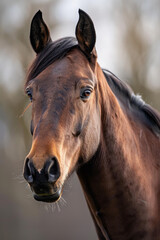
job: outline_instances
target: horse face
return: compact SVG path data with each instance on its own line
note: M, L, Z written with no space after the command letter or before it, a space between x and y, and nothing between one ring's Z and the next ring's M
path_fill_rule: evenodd
M57 201L61 195L63 185L68 176L77 168L91 159L98 147L100 135L100 116L98 100L98 94L96 72L96 58L93 47L91 47L88 42L87 48L82 42L83 38L77 35L79 30L76 30L79 46L72 48L65 57L54 62L50 65L33 79L26 84L26 91L32 100L32 112L31 131L33 135L33 140L31 149L26 159L24 170L24 176L30 185L35 194L35 199L40 201L51 202ZM42 45L39 47L31 41L33 47L37 54L43 44L39 39ZM83 18L86 17L88 22L88 16L82 11ZM81 16L78 24L83 26ZM48 29L44 24L43 29ZM45 23L41 19L41 25ZM43 39L50 39L49 36ZM49 30L44 30L49 33Z

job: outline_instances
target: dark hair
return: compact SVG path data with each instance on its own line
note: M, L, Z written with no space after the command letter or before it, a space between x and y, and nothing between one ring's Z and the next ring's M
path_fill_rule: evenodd
M37 55L31 66L28 71L26 82L27 83L34 78L39 74L46 68L55 61L62 58L73 48L77 46L78 48L78 44L76 38L72 37L65 37L67 38L62 38L56 41L52 42L52 41L48 43L46 47L38 54Z
M125 107L129 108L130 111L134 111L134 114L138 116L138 119L140 115L141 116L141 120L159 137L160 137L160 114L154 109L149 105L145 103L139 95L135 95L131 88L124 82L117 77L111 72L107 70L103 69L103 72L106 79L112 91L116 97L121 103L125 105Z

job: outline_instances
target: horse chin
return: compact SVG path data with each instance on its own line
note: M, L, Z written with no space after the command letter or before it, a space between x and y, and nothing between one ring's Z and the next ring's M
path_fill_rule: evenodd
M61 187L53 194L49 194L51 195L45 194L34 194L34 199L38 201L50 203L56 202L60 200L62 193L62 189Z

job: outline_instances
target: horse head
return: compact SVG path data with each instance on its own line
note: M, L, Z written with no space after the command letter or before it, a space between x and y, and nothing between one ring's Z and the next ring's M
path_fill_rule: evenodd
M100 110L98 97L97 70L97 56L95 46L96 36L93 23L89 16L81 10L79 10L79 20L76 27L76 38L65 38L55 41L51 41L50 33L48 28L42 17L42 13L38 11L31 21L30 41L33 48L37 55L29 71L25 86L25 90L32 103L32 109L31 132L33 139L31 149L25 160L24 171L24 176L34 193L34 198L39 201L52 202L57 201L61 195L65 181L75 169L88 162L97 150L100 139Z

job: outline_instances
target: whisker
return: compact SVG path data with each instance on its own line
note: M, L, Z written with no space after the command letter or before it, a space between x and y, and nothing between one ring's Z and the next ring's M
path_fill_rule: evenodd
M26 107L22 113L19 117L20 118L22 118L24 114L32 104L32 102L30 102Z
M55 204L52 204L52 212L55 212L56 207Z
M66 200L62 197L61 196L60 201L61 205L63 206L67 206L67 204Z
M19 180L23 179L23 175L21 175L13 177L14 180Z
M27 197L25 198L30 199L34 197L30 194L29 194L25 196Z
M25 187L26 189L30 189L30 188L29 184L26 183Z
M45 204L44 207L44 209L48 212L49 211L48 204Z
M55 206L56 208L55 204L51 203L50 204L48 203L44 205L45 210L46 210L48 213L50 209L52 213L55 212Z
M25 180L19 180L20 185L21 184L25 183Z
M25 181L25 180L22 174L21 174L17 176L14 176L12 179L19 182L20 183L26 182Z
M55 213L56 206L55 208L55 204L51 203L50 202L49 206L53 214L54 211Z
M61 210L58 202L56 202L56 205L59 213Z

